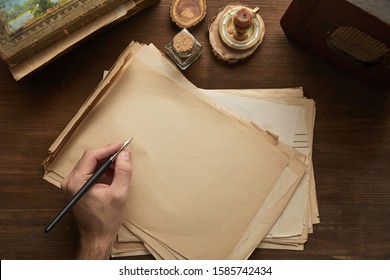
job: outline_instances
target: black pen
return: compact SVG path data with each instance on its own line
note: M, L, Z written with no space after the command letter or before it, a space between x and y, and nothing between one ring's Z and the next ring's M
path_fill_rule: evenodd
M75 195L71 200L45 229L45 233L48 233L59 221L72 207L88 190L104 173L110 166L114 161L121 151L123 150L129 145L133 138L132 138L128 140L127 140L117 152L106 160L94 173L88 180Z

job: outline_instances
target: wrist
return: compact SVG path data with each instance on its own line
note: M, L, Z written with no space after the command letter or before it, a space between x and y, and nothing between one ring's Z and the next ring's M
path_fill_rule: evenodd
M80 247L77 255L77 259L84 260L100 260L109 259L114 242L115 238L106 237L100 238L89 236L83 236L83 234L80 238Z

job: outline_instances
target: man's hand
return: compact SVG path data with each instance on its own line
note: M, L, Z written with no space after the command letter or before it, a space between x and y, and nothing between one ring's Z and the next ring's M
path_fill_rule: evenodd
M77 257L80 259L108 259L114 242L124 216L128 195L132 170L130 153L124 149L116 159L113 165L113 169L109 169L95 185L91 187L79 201L74 206L72 210L80 231L80 238L81 246ZM65 178L61 185L66 197L70 200L92 175L100 163L104 162L105 160L119 150L123 143L118 142L99 148L91 150L87 150L67 178Z

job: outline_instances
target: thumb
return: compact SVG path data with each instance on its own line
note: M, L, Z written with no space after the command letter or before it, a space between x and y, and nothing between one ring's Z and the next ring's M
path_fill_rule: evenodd
M132 172L131 157L130 153L126 150L123 150L118 156L115 162L115 167L113 180L111 184L116 186L116 188L122 188L127 189L130 185L131 178Z

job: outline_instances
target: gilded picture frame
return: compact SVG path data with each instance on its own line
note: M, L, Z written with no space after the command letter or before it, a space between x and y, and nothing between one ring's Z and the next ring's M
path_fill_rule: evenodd
M1 58L6 61L9 65L15 65L28 58L45 48L64 38L75 31L82 26L94 20L129 0L0 0L0 50Z

